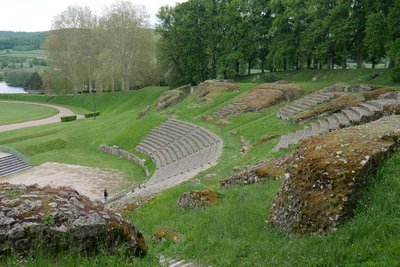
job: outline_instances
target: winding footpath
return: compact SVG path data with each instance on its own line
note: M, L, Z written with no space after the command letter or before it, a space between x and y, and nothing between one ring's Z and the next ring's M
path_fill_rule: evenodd
M37 126L56 123L60 122L60 118L63 116L67 116L76 115L76 114L71 111L71 110L61 106L59 106L48 104L34 102L14 101L0 101L0 106L2 102L7 103L11 103L30 104L48 107L56 109L59 113L55 115L48 118L30 121L18 123L2 125L0 125L0 132L4 132L19 129ZM81 119L85 116L81 115L77 115L77 120L78 119Z

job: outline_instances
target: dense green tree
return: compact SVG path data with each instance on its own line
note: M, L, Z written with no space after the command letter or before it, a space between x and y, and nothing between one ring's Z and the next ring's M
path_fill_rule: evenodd
M34 72L31 76L26 82L24 87L28 89L35 90L39 90L43 88L43 82L41 76L36 72Z
M6 79L5 79L8 84L12 86L18 86L23 87L25 86L28 79L32 76L32 72L24 70L25 69L15 69L17 70L12 70L7 72Z
M384 14L381 12L377 13L373 13L367 17L366 26L366 31L365 44L367 51L368 55L368 59L372 62L372 68L375 68L376 63L385 56L385 46L387 42L387 29Z
M167 80L174 84L197 83L207 78L220 77L228 78L245 72L250 73L251 68L257 64L261 67L262 71L266 68L272 71L278 69L323 68L347 68L347 60L354 59L360 68L365 60L372 61L373 66L384 57L389 56L394 63L400 60L400 10L400 2L392 0L384 1L362 0L272 0L267 1L257 0L191 0L173 7L163 7L158 14L160 22L157 28L160 38L158 46L158 56L166 73Z

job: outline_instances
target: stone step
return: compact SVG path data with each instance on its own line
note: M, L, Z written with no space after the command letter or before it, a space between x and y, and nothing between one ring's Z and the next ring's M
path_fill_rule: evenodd
M379 108L375 106L370 104L367 102L368 103L363 103L358 106L361 108L363 108L372 114L374 114L374 113L382 111L382 109L379 109Z
M333 113L335 114L331 115L337 119L339 123L339 127L343 126L345 127L350 125L351 123L347 116L342 112L337 112L339 113Z
M10 155L0 158L0 176L8 175L14 173L31 168L30 164L13 155Z
M19 162L20 160L14 156L10 157L4 158L0 160L0 168L4 166L6 166L14 164Z
M0 173L0 177L2 176L9 175L23 171L32 168L32 166L24 166L26 167L22 167L10 169L6 171L1 171Z
M336 117L332 115L327 117L326 118L327 122L328 120L329 126L329 130L335 130L339 128L339 122L337 118L338 117Z
M311 132L312 136L318 135L320 130L320 127L319 123L314 123L316 122L310 124L311 130Z
M330 127L329 122L325 119L320 119L319 121L318 119L319 129L320 127L319 132L319 134L324 134L329 132Z
M22 168L30 167L29 164L28 164L24 162L17 162L19 163L15 163L11 165L5 166L4 165L1 169L0 167L0 174L3 174L9 172L10 170L14 171L13 170L23 169Z
M368 117L374 114L372 114L364 109L363 109L359 107L350 107L350 111L351 110L357 114L360 118L367 117Z
M301 101L295 101L297 102L293 102L292 106L298 107L299 109L303 111L309 108L311 106L304 103Z
M350 122L356 122L360 121L361 117L362 116L360 116L356 113L353 111L349 109L345 109L341 111L343 112L342 113L348 118Z

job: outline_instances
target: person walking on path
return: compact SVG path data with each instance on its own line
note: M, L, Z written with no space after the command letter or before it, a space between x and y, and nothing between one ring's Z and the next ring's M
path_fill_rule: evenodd
M105 204L107 202L108 194L107 189L105 189L104 192L104 196Z

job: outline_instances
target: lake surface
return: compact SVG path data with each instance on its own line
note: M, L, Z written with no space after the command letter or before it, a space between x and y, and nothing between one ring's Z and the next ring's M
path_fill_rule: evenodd
M0 82L0 94L21 94L26 93L23 88L19 87L13 87L9 86L4 82Z

